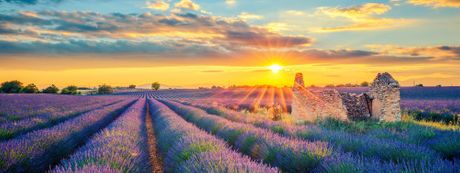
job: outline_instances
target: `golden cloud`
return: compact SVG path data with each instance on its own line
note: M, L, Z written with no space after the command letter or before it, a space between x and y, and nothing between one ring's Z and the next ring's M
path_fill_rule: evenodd
M324 15L334 19L337 18L344 18L348 20L351 24L343 26L324 27L322 28L316 29L313 31L320 32L331 32L350 31L371 30L375 30L391 28L404 26L416 22L411 19L404 19L382 18L376 17L376 15L381 15L391 10L391 7L387 5L378 3L367 3L362 5L350 7L343 8L333 7L321 7L316 11L316 15Z
M158 10L164 11L168 10L170 5L162 0L157 0L154 2L147 1L146 4L146 8Z
M426 6L430 6L435 8L448 7L460 7L460 1L458 0L408 0L408 3L415 5Z
M242 20L246 21L251 20L256 20L263 19L263 16L258 15L249 13L247 12L243 12L239 14L238 17L239 18Z
M193 0L183 0L179 1L179 2L175 4L175 7L184 9L195 10L195 11L200 9L200 6L192 1Z
M228 5L232 6L236 4L236 0L225 0L225 3Z

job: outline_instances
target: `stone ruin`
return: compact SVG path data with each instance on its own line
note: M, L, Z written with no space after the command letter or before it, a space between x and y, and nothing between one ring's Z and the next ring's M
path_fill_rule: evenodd
M369 88L369 92L355 94L357 93L342 93L335 89L314 90L305 87L302 73L297 73L295 79L293 90L292 110L291 114L297 119L300 120L313 122L317 119L322 119L327 117L331 117L346 121L351 120L356 120L373 119L381 121L387 121L391 122L396 121L400 121L401 117L400 108L400 88L399 84L389 73L385 72L386 73L379 73Z

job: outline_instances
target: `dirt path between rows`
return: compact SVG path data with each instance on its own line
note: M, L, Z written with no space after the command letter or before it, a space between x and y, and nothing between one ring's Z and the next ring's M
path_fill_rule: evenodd
M157 150L157 145L155 136L155 132L153 126L153 124L150 112L150 107L148 103L147 104L145 120L147 132L148 142L149 156L152 167L152 172L155 173L163 173L163 163L162 158Z

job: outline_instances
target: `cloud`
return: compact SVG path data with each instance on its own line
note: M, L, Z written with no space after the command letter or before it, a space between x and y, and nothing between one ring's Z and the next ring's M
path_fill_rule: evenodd
M244 21L255 20L263 19L263 16L258 15L249 13L247 12L242 12L238 15L238 19L239 18Z
M400 6L401 4L401 0L390 0L390 3L395 6Z
M235 5L237 1L235 0L225 0L225 3L230 6L231 6Z
M391 9L391 7L387 5L378 3L367 3L362 5L350 7L342 8L332 7L320 7L318 12L332 17L344 17L349 18L355 20L359 20L363 18L366 18L372 15L379 15L385 13Z
M415 57L419 56L432 57L437 59L444 60L460 59L460 46L439 46L417 47L405 47L394 45L368 45L366 46L372 50L380 52L380 54L387 55L410 56L415 56Z
M285 23L276 22L273 22L269 23L263 26L267 29L267 30L271 32L275 32L288 31L289 29L289 25Z
M290 54L299 59L295 60L299 62L318 63L329 63L352 64L380 65L408 64L421 64L434 61L435 60L433 57L423 56L416 56L418 57L408 56L386 55L379 52L374 51L360 50L349 50L345 49L339 50L333 50L311 49L300 51L293 53L292 51Z
M149 1L146 2L146 8L157 10L165 11L168 10L170 5L166 2L165 2L162 0L157 0L153 2Z
M175 7L183 9L193 10L196 11L200 9L200 6L192 1L193 0L182 0L178 2L175 5Z
M367 3L362 5L342 8L336 7L321 7L316 10L316 15L321 16L321 15L329 17L333 19L347 19L349 24L350 25L328 27L324 27L313 30L319 32L331 32L352 31L373 30L386 29L390 28L399 27L410 24L414 22L414 20L404 19L382 18L375 16L381 15L391 10L391 7L387 5L378 3Z
M302 11L294 10L289 10L285 12L286 14L296 16L301 16L306 14Z
M437 8L447 7L458 8L460 7L460 1L458 0L408 0L408 3L415 5L422 6L427 6Z
M275 33L264 28L252 26L240 20L230 21L225 18L206 16L190 13L172 13L168 15L154 15L150 13L138 14L122 14L118 13L106 14L87 12L42 11L34 13L30 12L19 12L15 14L0 14L0 41L5 41L11 45L0 48L5 53L35 52L44 53L48 51L39 51L29 44L33 44L45 49L46 46L57 47L55 46L70 47L72 49L62 48L71 52L85 52L84 47L94 52L109 53L110 51L119 52L108 48L108 44L120 41L144 45L149 42L156 44L160 41L167 41L181 45L193 44L192 47L199 48L213 47L213 49L221 51L225 54L236 49L280 48L288 48L303 47L312 44L312 39L304 36L288 36ZM98 45L95 47L77 45L72 40L79 40ZM97 51L96 47L101 45L105 47L103 51ZM67 51L51 51L50 52L64 53ZM12 52L6 49L21 50ZM24 44L12 44L19 41ZM141 53L146 51L136 49Z

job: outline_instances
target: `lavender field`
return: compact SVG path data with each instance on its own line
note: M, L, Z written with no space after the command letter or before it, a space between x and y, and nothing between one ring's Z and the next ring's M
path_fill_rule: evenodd
M0 94L0 172L181 172L254 172L258 173L279 172L419 172L454 173L460 171L460 125L458 119L460 112L460 87L430 88L401 88L401 104L403 111L403 121L397 122L353 121L347 122L331 119L319 120L314 123L300 123L290 116L292 93L291 88L254 87L230 89L174 90L120 92L112 95L96 96L74 96L43 94ZM364 88L338 88L342 92L362 92Z

